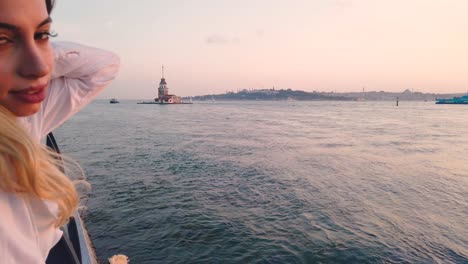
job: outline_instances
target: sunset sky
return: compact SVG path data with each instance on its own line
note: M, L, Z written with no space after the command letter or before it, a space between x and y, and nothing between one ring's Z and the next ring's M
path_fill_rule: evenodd
M84 0L76 1L58 0L53 15L54 27L59 36L56 40L68 40L112 50L120 55L122 62L121 72L117 79L100 98L115 97L121 99L153 99L157 93L157 86L161 77L161 65L165 64L167 81L171 93L183 96L190 96L235 91L246 88L267 88L346 92L368 90L402 91L409 88L415 91L444 93L455 92L466 92L468 88L468 0L462 0L172 0L168 1L154 0Z

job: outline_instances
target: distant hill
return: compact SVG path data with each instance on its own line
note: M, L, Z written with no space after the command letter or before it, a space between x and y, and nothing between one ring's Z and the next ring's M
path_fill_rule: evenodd
M463 94L440 94L428 93L414 92L407 90L400 92L371 91L367 92L333 93L335 92L307 92L298 90L286 89L274 90L276 89L253 89L249 90L245 89L238 92L229 92L222 94L203 95L191 97L194 100L204 101L221 100L250 100L273 101L287 100L308 101L327 101L331 100L338 101L359 101L363 100L374 101L387 101L399 99L405 101L433 101L437 98L451 98L455 96L460 96Z
M460 96L464 94L439 94L431 93L413 92L408 89L402 92L396 92L374 91L365 92L345 93L340 94L347 97L355 98L357 100L381 101L396 100L397 97L399 100L408 101L435 101L436 98L452 98L455 96Z

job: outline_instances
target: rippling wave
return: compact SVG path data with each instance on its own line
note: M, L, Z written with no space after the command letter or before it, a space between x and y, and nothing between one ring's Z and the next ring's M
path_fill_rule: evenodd
M99 257L105 259L116 253L127 254L134 263L468 263L468 234L466 222L468 215L468 166L464 157L468 154L468 125L465 106L442 106L429 103L401 102L400 107L384 102L223 102L175 106L137 105L131 100L114 106L98 100L55 132L63 151L81 163L93 187L85 220Z

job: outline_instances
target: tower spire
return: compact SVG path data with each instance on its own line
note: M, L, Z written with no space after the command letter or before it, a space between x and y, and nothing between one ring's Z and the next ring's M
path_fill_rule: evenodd
M162 65L162 78L164 78L164 65Z

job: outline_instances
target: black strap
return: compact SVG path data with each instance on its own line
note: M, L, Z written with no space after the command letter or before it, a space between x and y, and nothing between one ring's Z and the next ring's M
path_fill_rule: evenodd
M82 257L81 255L80 240L77 227L76 220L73 216L69 219L69 223L65 226L67 227L67 231L68 237L74 250L75 256L76 254L81 264L82 259L80 258Z
M64 234L56 245L50 251L45 264L61 264L65 263L76 264L81 264L81 252L79 244L79 238L77 234L77 228L76 223L74 218L72 217L69 222L69 224L64 226ZM47 135L47 146L56 152L60 153L59 147L52 132Z
M57 143L56 142L55 138L52 132L50 132L47 136L47 141L46 143L48 147L55 151L55 152L60 154L61 153Z

